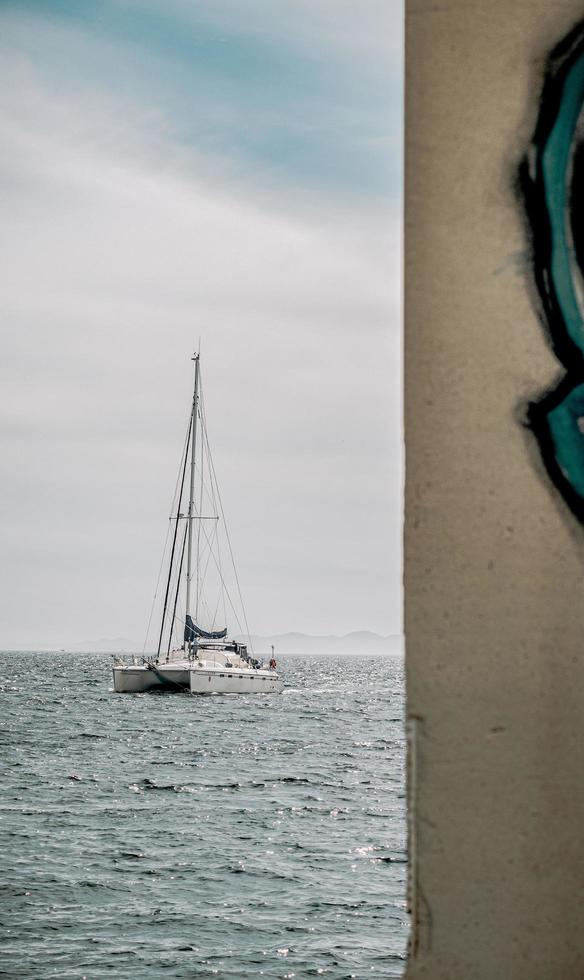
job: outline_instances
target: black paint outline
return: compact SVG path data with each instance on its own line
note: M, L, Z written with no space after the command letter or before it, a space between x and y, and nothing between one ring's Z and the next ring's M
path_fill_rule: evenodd
M547 61L536 124L529 148L519 165L517 187L528 224L533 275L541 305L540 316L548 344L566 370L566 374L556 387L543 393L541 397L527 403L525 424L535 436L547 474L579 522L584 524L584 497L580 496L566 477L556 459L553 440L548 420L549 413L563 402L575 388L584 383L584 353L569 335L557 295L551 271L551 228L546 200L542 163L542 153L555 123L562 100L565 80L575 61L584 55L584 19L576 24L568 34L551 52Z

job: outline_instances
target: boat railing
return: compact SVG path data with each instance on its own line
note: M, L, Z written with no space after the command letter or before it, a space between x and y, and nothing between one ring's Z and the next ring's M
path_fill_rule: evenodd
M130 655L114 654L113 653L112 658L114 666L128 666L132 665L134 666L138 665L138 661L135 654Z

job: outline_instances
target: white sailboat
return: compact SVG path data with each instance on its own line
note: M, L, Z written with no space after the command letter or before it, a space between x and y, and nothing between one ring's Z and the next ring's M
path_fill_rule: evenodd
M127 663L116 657L113 668L114 690L119 693L135 693L158 690L190 692L194 694L261 693L280 693L283 688L273 653L267 666L253 652L247 631L249 644L229 639L227 627L216 629L216 619L220 609L227 615L227 599L233 616L237 617L236 608L226 586L220 554L218 528L221 520L226 530L222 506L209 447L201 385L199 354L195 354L194 394L171 520L173 529L164 599L156 654ZM218 594L213 605L209 603L206 588L209 569L215 573ZM181 510L187 470L189 474L188 510L184 515ZM199 624L199 615L206 615L208 621L204 630ZM234 575L240 602L241 596L234 563ZM182 572L186 549L186 577ZM206 523L214 528L209 534L205 529ZM232 560L231 545L227 536L229 554ZM184 599L184 618L180 615Z

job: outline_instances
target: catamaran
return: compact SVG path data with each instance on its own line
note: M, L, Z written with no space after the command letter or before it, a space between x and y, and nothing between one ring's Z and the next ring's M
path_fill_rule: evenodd
M126 663L116 656L113 667L114 690L119 693L135 693L158 690L189 692L193 694L280 693L284 684L278 673L273 650L268 665L255 655L252 647L220 495L209 445L201 381L200 356L195 353L194 393L174 498L165 552L169 551L168 567L156 653ZM221 556L219 527L221 522L225 534L236 587L237 597L232 598L227 587ZM217 618L221 612L225 623L227 617L227 604L247 642L228 638L227 626L217 627ZM182 510L187 471L189 475L188 507L185 514ZM243 631L236 610L235 598L241 607L245 626ZM215 586L214 601L210 602L209 579ZM186 550L186 575L182 574ZM201 615L206 627L199 626Z

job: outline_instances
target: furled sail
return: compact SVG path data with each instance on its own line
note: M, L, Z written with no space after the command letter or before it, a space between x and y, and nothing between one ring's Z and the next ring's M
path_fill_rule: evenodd
M186 619L184 633L184 640L186 643L190 643L194 641L196 637L211 640L219 640L225 638L227 634L227 628L217 631L206 631L202 629L194 623L190 615L186 615Z

